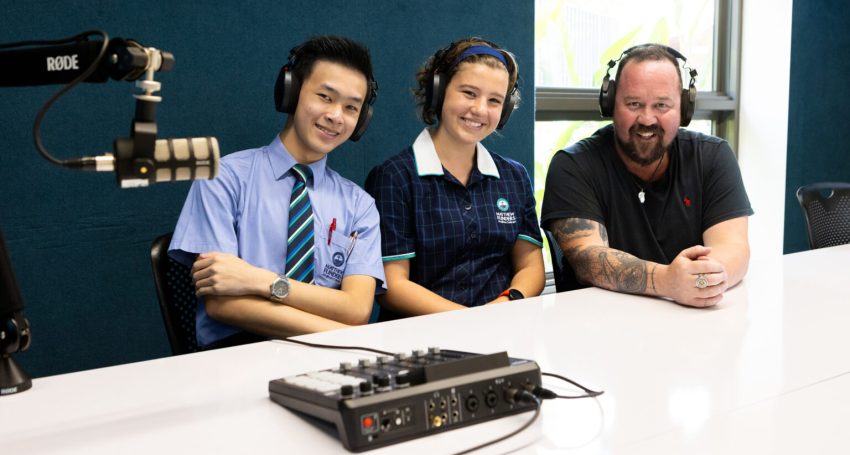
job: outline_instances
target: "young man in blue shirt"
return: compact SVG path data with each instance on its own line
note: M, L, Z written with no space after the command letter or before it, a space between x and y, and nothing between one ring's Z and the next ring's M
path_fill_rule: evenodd
M196 318L198 344L206 348L226 346L264 337L282 337L367 323L375 294L383 292L384 275L380 254L379 218L373 199L355 184L326 167L327 154L348 139L357 140L368 124L376 91L368 49L345 37L321 36L310 40L291 50L289 62L282 68L275 90L277 109L290 114L283 129L268 146L232 153L222 159L218 178L210 181L196 181L191 188L174 233L168 254L191 268L199 301Z

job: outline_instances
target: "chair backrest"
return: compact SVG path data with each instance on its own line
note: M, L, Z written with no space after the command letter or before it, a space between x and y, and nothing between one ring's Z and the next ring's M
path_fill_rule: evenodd
M545 229L543 230L548 242L550 251L553 268L553 272L556 290L558 292L563 292L569 290L566 282L565 265L568 266L565 262L563 252L554 235L551 231Z
M200 350L196 341L195 320L197 302L189 268L169 257L167 253L172 236L172 232L158 237L153 243L151 249L151 258L155 283L160 307L170 345L174 355L196 352Z
M551 231L544 229L545 235L549 244L553 268L553 273L555 280L556 291L559 292L571 291L588 287L588 285L581 284L576 277L572 268L564 255L562 250L555 236Z
M823 182L800 187L797 191L797 197L804 214L806 222L810 248L813 249L846 244L850 242L850 183Z

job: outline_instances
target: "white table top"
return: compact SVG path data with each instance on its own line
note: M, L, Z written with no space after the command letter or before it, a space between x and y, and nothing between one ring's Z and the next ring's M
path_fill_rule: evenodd
M565 453L850 453L850 329L850 299L844 289L850 277L849 245L754 261L743 284L728 292L718 307L705 310L686 308L666 301L590 289L307 336L314 342L364 345L401 353L432 346L483 353L507 351L511 356L536 360L543 371L561 374L606 394L597 399L545 401L539 421L520 435L480 453ZM268 397L268 380L326 368L372 355L359 352L315 349L281 342L264 343L37 379L30 391L0 398L0 450L1 454L86 453L346 453L335 433L273 403ZM450 453L511 432L532 416L529 412L372 451L368 453ZM561 392L572 391L545 377L546 386Z

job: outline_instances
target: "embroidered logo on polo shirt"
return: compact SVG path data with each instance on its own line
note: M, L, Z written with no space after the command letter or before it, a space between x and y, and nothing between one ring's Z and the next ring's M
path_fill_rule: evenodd
M514 212L510 211L510 205L507 199L503 198L499 198L496 202L496 207L498 210L496 213L496 218L498 223L505 224L516 224L516 217Z
M690 207L692 202L691 199L686 196L685 196L683 200L684 203L686 207Z

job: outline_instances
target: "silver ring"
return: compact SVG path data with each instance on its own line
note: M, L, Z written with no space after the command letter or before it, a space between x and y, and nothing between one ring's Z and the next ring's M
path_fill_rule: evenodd
M705 274L700 273L697 276L695 283L696 288L702 289L707 288L709 284L708 279Z

